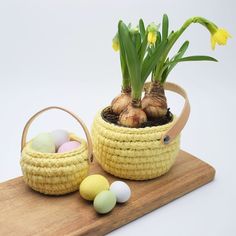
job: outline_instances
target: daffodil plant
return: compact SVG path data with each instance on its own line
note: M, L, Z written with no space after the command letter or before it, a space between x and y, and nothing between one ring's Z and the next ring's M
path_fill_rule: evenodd
M154 23L149 24L146 29L142 18L137 27L133 28L129 25L125 25L121 20L118 25L118 31L113 41L113 49L120 52L120 60L123 79L121 95L114 99L111 106L114 113L119 114L119 124L130 127L138 127L149 119L154 119L160 117L165 116L167 112L167 103L164 91L163 86L169 74L176 65L181 62L192 61L217 61L215 58L202 55L183 57L189 45L189 41L185 41L176 54L171 58L169 58L169 53L176 42L185 30L193 23L198 23L205 27L210 32L212 49L215 49L216 44L225 45L230 35L225 29L218 28L213 22L201 17L194 17L189 19L183 24L179 30L169 32L169 21L167 15L163 15L161 31L159 30L160 26ZM151 76L151 83L145 90L145 95L142 100L142 92L145 86L145 83L150 74Z

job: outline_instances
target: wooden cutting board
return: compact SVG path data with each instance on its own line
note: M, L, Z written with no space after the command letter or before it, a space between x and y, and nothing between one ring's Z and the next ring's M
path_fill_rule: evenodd
M24 235L57 235L103 235L141 216L168 203L201 186L213 180L215 173L214 168L195 157L181 150L174 166L166 175L149 181L127 181L132 190L132 198L126 203L117 205L112 212L106 215L100 215L95 212L91 203L86 201L81 198L78 192L60 197L45 196L32 190L24 184L22 177L16 178L0 184L0 235L15 235L19 236ZM110 183L118 179L106 173L99 167L97 163L93 163L91 169L91 173L99 173L105 176L109 179Z

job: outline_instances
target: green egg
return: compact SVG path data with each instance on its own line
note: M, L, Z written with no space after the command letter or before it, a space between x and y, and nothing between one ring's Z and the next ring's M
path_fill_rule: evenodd
M101 214L105 214L109 212L115 207L116 203L116 197L114 193L108 190L106 190L101 192L95 197L94 202L93 204L96 211L97 212Z
M32 140L31 147L34 150L38 152L47 153L55 153L56 149L55 146L54 141L51 135L47 133L41 133Z

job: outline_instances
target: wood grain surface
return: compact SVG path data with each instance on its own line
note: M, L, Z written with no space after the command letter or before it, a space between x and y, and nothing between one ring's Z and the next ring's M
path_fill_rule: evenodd
M100 215L95 212L91 203L86 201L81 198L78 192L60 197L45 196L32 190L24 184L22 177L16 178L0 184L0 235L15 235L19 236L24 235L58 235L103 235L142 216L147 213L156 209L213 180L215 173L214 168L195 157L181 150L174 166L166 175L149 181L125 181L130 185L132 193L131 199L126 204L118 204L111 213L104 215ZM118 179L106 173L99 167L97 163L93 163L91 167L91 173L99 173L107 177L111 183Z

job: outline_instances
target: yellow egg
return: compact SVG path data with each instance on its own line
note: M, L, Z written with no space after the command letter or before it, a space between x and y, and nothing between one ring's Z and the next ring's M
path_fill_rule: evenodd
M87 177L81 182L80 187L80 193L81 197L87 200L93 201L96 196L96 195L105 190L108 190L109 188L109 183L107 179L104 176L96 174L95 175L91 175Z

